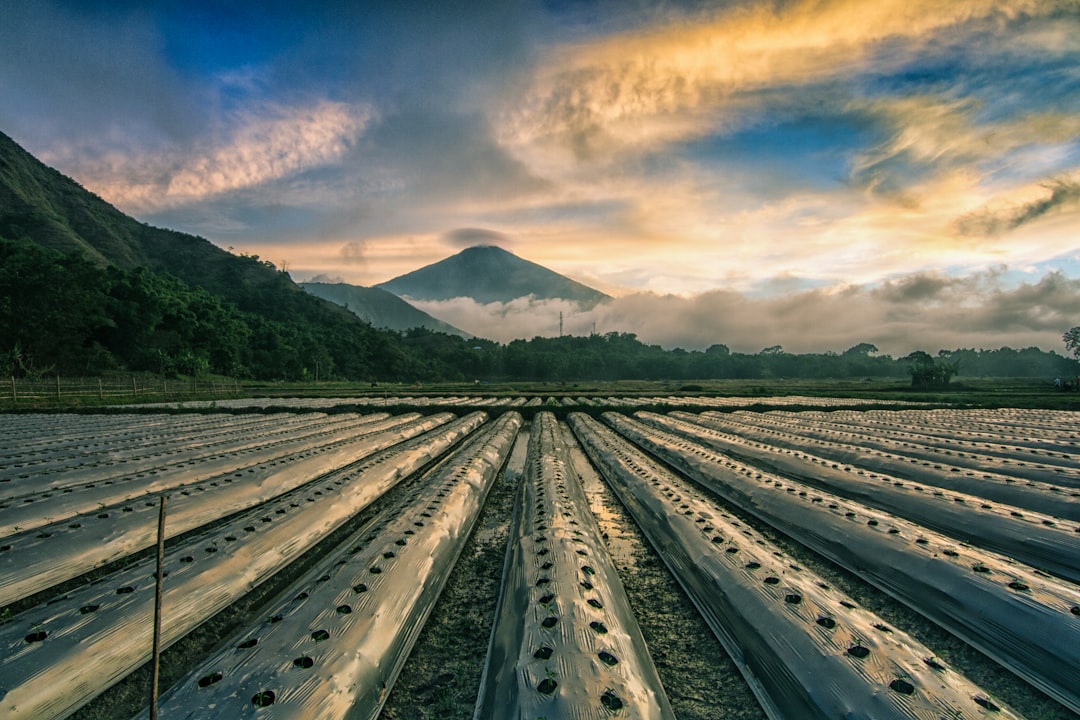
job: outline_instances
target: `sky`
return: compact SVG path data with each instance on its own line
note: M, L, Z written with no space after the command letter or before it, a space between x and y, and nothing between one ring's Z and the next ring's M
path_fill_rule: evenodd
M632 332L645 342L697 350L718 342L745 353L780 344L789 352L838 351L866 341L895 356L921 350L1035 346L1064 353L1061 334L1080 322L1080 0L734 0L723 2L640 0L446 0L406 2L265 2L0 0L0 130L47 163L141 221L203 236L223 248L268 259L299 281L341 281L370 287L478 244L495 244L615 297L595 310L530 299L484 306L465 299L417 306L477 335L497 340L557 334L560 311L568 334Z

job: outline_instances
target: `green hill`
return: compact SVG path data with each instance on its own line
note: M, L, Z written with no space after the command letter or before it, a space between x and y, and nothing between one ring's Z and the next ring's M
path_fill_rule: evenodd
M263 378L298 378L320 369L323 377L406 379L431 375L432 358L421 359L402 344L395 333L374 329L343 308L306 293L285 274L254 256L236 256L199 237L147 225L129 217L28 153L0 132L0 234L4 266L0 274L0 369L14 373L55 372L90 374L114 368L168 372L190 368ZM219 325L232 328L231 336L212 335L232 348L211 347L192 327L208 333L216 317Z
M470 337L467 333L416 308L390 292L379 288L371 288L343 283L306 282L299 285L307 292L346 308L361 319L375 327L401 331L419 327L462 337Z

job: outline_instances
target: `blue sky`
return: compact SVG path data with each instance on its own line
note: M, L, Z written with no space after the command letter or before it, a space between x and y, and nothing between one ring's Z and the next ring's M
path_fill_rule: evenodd
M1061 332L1080 322L1080 4L1075 0L865 0L667 2L642 0L242 3L6 0L0 35L0 129L46 162L141 220L202 235L216 244L284 265L297 281L320 278L372 285L454 254L471 234L617 296L615 304L589 313L524 301L512 307L488 307L462 300L423 308L478 334L499 339L557 332L557 312L565 312L570 331L628 331L657 344L703 347L718 341L749 352L778 343L793 351L838 350L867 340L892 353L953 347L1037 346L1062 351ZM917 297L893 289L933 286L938 293ZM1018 325L1014 302L1032 306ZM941 326L943 297L951 306L948 326Z

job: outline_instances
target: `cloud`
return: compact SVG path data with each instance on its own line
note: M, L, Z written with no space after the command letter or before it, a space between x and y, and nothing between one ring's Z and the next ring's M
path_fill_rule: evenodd
M93 188L100 195L130 212L151 212L208 200L227 193L252 188L341 160L374 117L372 109L325 101L309 107L264 106L242 112L224 138L208 143L206 148L174 148L160 152L114 153L77 171L94 179Z
M352 240L341 246L340 253L341 261L347 264L366 265L367 261L368 246L366 242L361 240Z
M959 235L989 237L1002 235L1034 221L1054 211L1063 211L1080 205L1080 181L1061 179L1044 185L1044 190L1048 191L1043 197L1018 205L1002 208L984 207L977 211L965 215L956 220L955 228Z
M507 249L513 246L512 240L505 234L495 231L479 228L460 228L447 232L442 238L445 243L453 247L466 248L480 245L487 246L494 246Z
M886 40L907 39L914 55L920 42L941 31L957 32L966 23L989 17L1008 19L1051 11L1059 3L1030 0L1007 5L991 0L942 3L931 0L884 0L872 3L800 0L781 5L771 3L725 10L587 42L556 47L521 95L513 97L501 115L504 138L509 145L560 145L580 160L603 155L614 146L663 144L739 125L743 115L757 111L760 100L747 95L771 88L792 88L819 84L850 75L853 67L865 68L866 59ZM900 60L886 57L881 62L899 63L910 57L902 52Z
M337 284L344 283L345 279L339 275L321 273L312 277L304 282L318 283Z
M718 342L740 352L753 352L778 344L789 352L839 352L861 342L870 342L886 353L901 357L916 349L996 348L1007 345L1016 348L1035 346L1060 351L1061 334L1080 318L1080 280L1070 279L1059 272L1048 273L1037 281L1007 288L1000 270L958 278L932 273L913 274L875 286L843 286L814 289L771 298L755 298L736 292L718 290L687 297L642 292L620 297L585 312L569 301L539 301L530 297L507 303L480 304L461 298L446 302L412 303L427 312L476 335L500 341L558 334L560 312L565 334L627 332L636 334L643 343L700 350Z

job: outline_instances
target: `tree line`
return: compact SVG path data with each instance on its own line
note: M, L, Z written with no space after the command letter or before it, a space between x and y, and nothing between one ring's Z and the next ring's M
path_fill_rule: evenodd
M117 371L149 372L165 377L215 375L266 380L445 381L508 379L551 381L574 380L768 378L879 378L911 376L913 384L928 387L947 385L954 375L1017 377L1073 378L1080 372L1076 360L1036 348L940 351L936 357L920 350L898 359L881 353L871 344L861 343L841 352L791 354L778 345L753 353L738 353L719 343L703 351L669 350L642 342L632 333L536 338L503 344L416 328L400 333L371 327L345 310L306 296L282 272L275 288L256 256L243 258L253 272L234 264L219 281L222 287L248 285L243 308L221 294L156 271L98 265L77 254L61 254L28 240L0 239L0 373L16 377L38 377L58 374L92 376ZM1076 343L1069 350L1080 348L1080 330L1074 328Z

